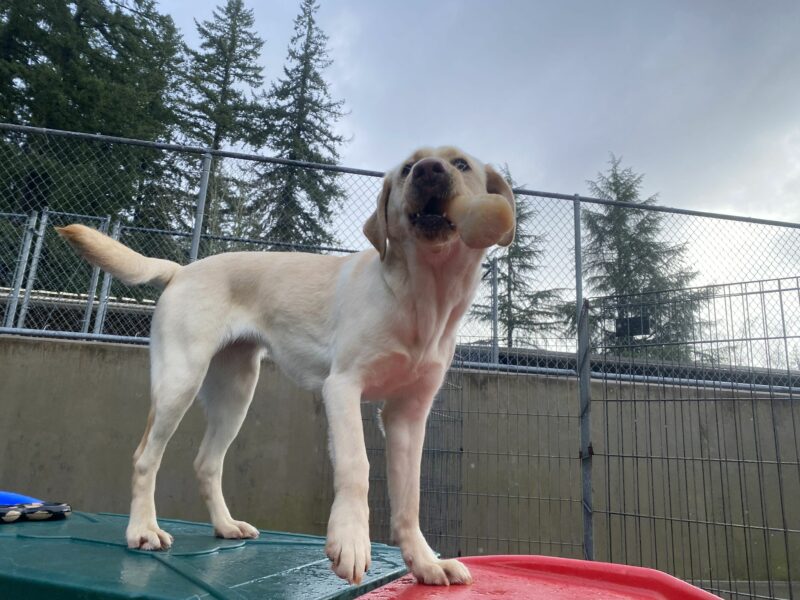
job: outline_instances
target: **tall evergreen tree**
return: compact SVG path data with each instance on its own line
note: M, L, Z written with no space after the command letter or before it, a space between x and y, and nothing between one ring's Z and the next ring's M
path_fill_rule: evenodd
M506 346L510 348L522 344L535 345L535 335L551 330L558 321L554 307L558 297L558 290L537 290L535 275L540 268L543 254L544 235L532 233L531 228L536 212L527 198L516 196L516 226L514 242L506 248L497 248L488 255L489 260L498 259L498 321ZM483 321L492 322L492 290L474 307L473 314ZM513 190L517 186L506 164L500 171ZM491 277L490 269L485 278Z
M102 0L7 0L0 10L0 120L51 128L110 134L145 139L167 139L177 119L174 102L175 76L180 70L180 38L170 17L158 13L152 0L128 0L127 4Z
M164 141L172 140L177 123L177 75L181 70L181 40L170 17L159 14L153 0L9 0L0 5L0 120L45 127ZM119 215L137 224L153 227L170 227L178 176L165 154L144 148L8 132L0 143L0 188L0 211L23 212L45 208L94 216ZM50 289L72 290L73 280L54 265L61 264L53 256L63 251L63 245L52 244L49 237L39 268L39 282Z
M276 156L287 159L334 165L339 159L338 148L345 140L333 130L334 123L342 116L343 101L333 101L322 72L332 64L326 48L328 38L318 26L315 16L318 6L315 0L302 0L300 13L296 18L283 77L273 84L268 107L264 114L268 127L268 144ZM334 237L329 228L332 207L344 196L336 181L336 174L328 171L302 169L280 165L264 165L259 182L261 192L257 200L258 211L266 211L254 234L276 242L316 246L332 242Z
M245 7L243 0L226 0L225 4L213 9L213 19L195 23L201 42L198 50L186 48L190 63L185 83L184 126L187 137L191 142L214 149L221 149L226 145L242 143L257 147L263 144L264 136L260 128L259 117L261 113L263 74L259 60L264 41L254 32L254 11ZM234 235L241 226L243 206L249 193L240 193L247 183L229 162L216 157L212 163L209 179L204 228L207 233ZM227 249L227 245L213 244L205 251L214 252Z
M105 1L101 0L42 1L10 0L0 11L0 119L43 127L118 135L125 137L169 141L174 137L177 121L177 74L181 69L181 40L170 17L159 14L152 0ZM7 143L0 145L0 159L9 166L0 177L0 210L23 212L44 207L93 215L124 213L130 217L148 214L146 225L164 227L170 222L164 207L171 203L159 201L153 193L157 186L164 193L170 166L162 153L145 149L45 137L8 134Z
M218 149L227 143L251 142L256 135L256 120L259 113L259 107L252 97L248 98L242 86L258 91L263 83L262 67L258 63L264 42L254 31L254 16L252 10L245 8L243 0L227 0L225 4L214 9L212 21L195 22L201 41L199 50L186 49L190 62L186 80L188 97L185 106L185 124L187 134L191 140L203 146Z
M679 343L690 340L699 322L698 311L701 295L688 289L697 273L685 267L685 244L673 244L659 239L664 223L663 213L607 204L596 210L584 210L582 218L587 238L584 256L584 269L588 286L593 294L604 296L596 306L594 327L600 343L622 354L635 355L645 353L672 360L685 360L691 358L691 347ZM655 205L656 195L640 199L643 175L621 166L621 159L612 155L608 172L599 174L595 180L587 182L592 195L614 202L634 203L645 207Z

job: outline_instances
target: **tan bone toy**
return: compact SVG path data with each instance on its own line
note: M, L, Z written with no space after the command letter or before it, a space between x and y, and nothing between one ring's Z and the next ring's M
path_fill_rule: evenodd
M448 218L455 226L461 238L468 247L476 249L483 249L495 244L514 227L514 214L511 206L506 198L498 194L489 194L473 196L459 196L453 199L448 209Z

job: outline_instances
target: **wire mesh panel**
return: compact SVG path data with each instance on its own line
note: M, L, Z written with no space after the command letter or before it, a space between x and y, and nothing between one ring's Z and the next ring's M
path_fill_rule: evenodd
M462 528L461 546L465 554L531 553L576 557L581 555L580 486L575 378L548 377L501 371L497 373L471 373L465 377L463 418L465 422L464 447L465 474L462 490L466 526Z
M274 164L245 158L215 157L212 163L200 257L235 250L297 251L323 253L348 253L368 248L369 244L362 232L363 223L375 209L381 186L380 177L329 167L325 168L303 165Z
M796 396L800 390L800 333L796 317L800 309L800 287L796 278L697 287L689 294L670 292L634 296L597 298L591 303L596 323L592 365L595 381L593 434L595 467L595 546L597 559L656 567L693 582L726 598L795 598L799 595L800 517L800 413ZM657 340L657 330L621 331L609 316L630 310L651 310L657 305L669 315L686 315L685 304L690 301L697 320L682 339Z
M99 217L118 214L134 225L167 229L182 229L193 214L194 197L193 193L199 161L193 154L172 152L132 143L114 143L90 136L78 137L45 133L27 128L2 128L0 132L0 190L0 209L15 212L41 211L46 208L54 211Z
M797 598L800 545L800 469L798 465L798 409L796 399L800 370L797 327L800 230L759 223L589 204L583 210L585 279L591 291L605 293L590 301L592 401L594 545L596 559L660 568L725 597Z
M28 216L24 214L0 213L0 226L2 233L0 237L0 286L7 289L12 287L15 275L18 269L18 261L25 232L25 227L28 221Z
M108 218L95 218L44 209L35 214L36 222L29 258L13 321L15 327L44 331L85 331L91 304L89 299L94 292L99 276L99 271L75 255L58 237L54 228L78 221L104 230L108 223Z
M152 315L161 290L151 286L129 286L107 275L103 277L95 305L93 332L109 335L148 339ZM163 230L126 226L117 223L110 235L130 248L143 254L169 259L181 263L187 262L191 237L191 233L167 232Z
M191 244L196 224L199 228L199 257L232 251L301 251L344 254L369 247L361 231L365 219L374 209L381 183L376 174L323 166L288 165L247 155L231 156L216 155L208 164L208 180L202 200L205 215L198 222L204 149L153 144L62 132L45 132L31 128L4 126L0 131L0 207L4 225L12 228L20 223L20 215L35 214L37 218L32 250L25 257L25 272L35 271L30 292L22 285L28 301L19 305L24 318L14 318L13 327L28 331L111 335L136 341L145 339L158 290L130 287L109 279L104 292L103 279L79 260L55 234L53 227L79 222L109 233L119 223L119 239L140 253L185 264L192 259ZM13 235L6 236L2 255L17 256L3 261L3 279L9 279L8 265L19 262L23 252ZM10 294L14 286L6 282Z
M13 325L31 246L36 223L36 216L34 212L29 215L10 213L0 213L0 291L2 295L3 321L4 326L9 327Z
M27 128L5 128L0 131L0 211L36 215L36 224L31 250L25 257L26 276L13 324L18 329L45 332L85 334L102 333L94 328L103 276L78 257L56 234L55 228L77 222L110 234L113 223L161 231L166 234L190 232L196 194L196 175L199 159L192 153L167 152L157 148L129 143L112 143L99 138L50 134ZM188 254L178 256L163 244L136 248L151 256L181 259L184 263ZM129 331L118 326L113 333L130 337L143 335L139 326Z

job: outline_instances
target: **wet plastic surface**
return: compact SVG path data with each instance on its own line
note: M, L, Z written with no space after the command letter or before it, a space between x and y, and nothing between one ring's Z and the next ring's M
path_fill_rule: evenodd
M420 585L409 575L363 596L363 600L409 600L460 599L552 600L720 600L716 596L657 570L622 565L542 556L487 556L459 558L471 571L475 583L469 586L439 587Z
M257 540L226 540L215 538L210 525L183 521L160 519L159 524L176 538L172 550L161 552L130 550L126 547L124 533L128 516L74 512L68 519L60 521L22 522L0 525L0 594L3 598L52 599L146 598L165 599L211 598L244 600L253 599L315 599L352 598L395 579L406 572L399 549L381 544L372 544L372 567L360 586L350 586L332 572L324 552L324 537L263 531Z

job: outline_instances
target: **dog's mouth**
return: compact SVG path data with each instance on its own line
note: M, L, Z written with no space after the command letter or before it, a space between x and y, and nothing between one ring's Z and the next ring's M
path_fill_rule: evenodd
M445 229L455 229L454 225L447 217L445 213L439 214L431 213L417 212L409 216L410 221L413 226L425 232L429 231L433 232Z
M409 214L409 219L412 225L422 233L430 235L440 233L446 231L455 230L455 225L448 218L444 208L444 198L437 197L430 199L424 203L424 208L416 212Z

